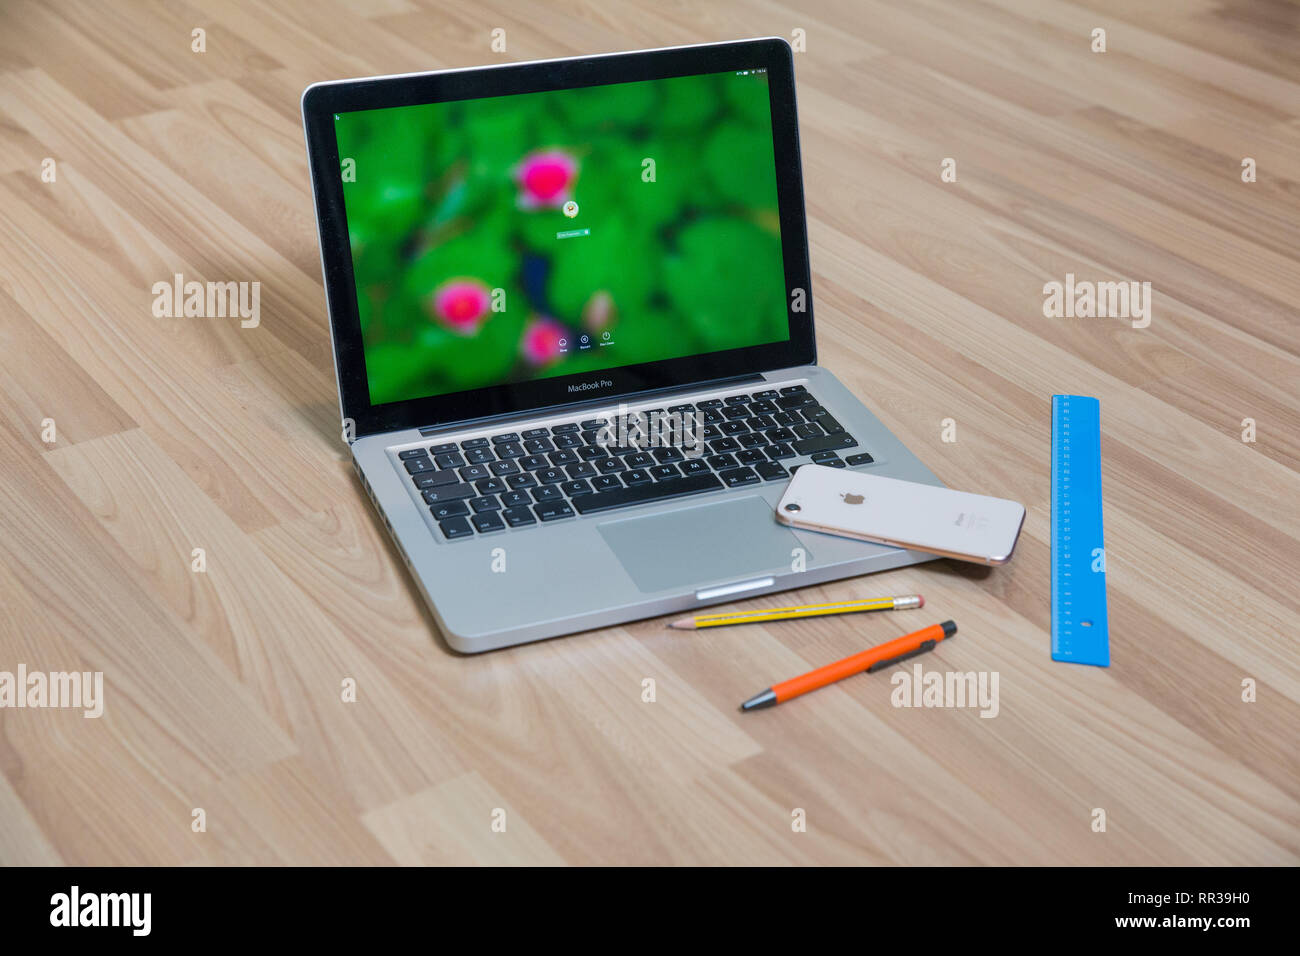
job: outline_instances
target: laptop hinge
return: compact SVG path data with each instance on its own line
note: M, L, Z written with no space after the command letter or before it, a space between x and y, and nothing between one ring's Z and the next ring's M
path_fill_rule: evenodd
M419 428L420 434L426 437L440 433L493 426L506 423L580 412L584 409L606 407L613 402L638 403L656 398L718 388L731 385L764 381L763 375L756 373L746 375L694 382L689 385L676 386L592 399L577 402L463 420Z

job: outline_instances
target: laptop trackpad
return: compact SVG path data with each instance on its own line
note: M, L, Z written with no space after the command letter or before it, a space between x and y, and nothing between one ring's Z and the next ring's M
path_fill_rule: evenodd
M794 549L804 547L794 534L775 521L772 506L762 497L751 496L723 502L686 507L668 513L606 522L597 528L641 591L654 592L677 588L698 588L765 572L789 571L795 558Z

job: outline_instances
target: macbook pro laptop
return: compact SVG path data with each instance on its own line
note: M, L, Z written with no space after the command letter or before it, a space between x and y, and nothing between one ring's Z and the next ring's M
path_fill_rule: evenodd
M938 485L938 481L848 389L817 363L791 48L782 39L755 40L314 84L302 99L344 432L357 472L452 648L475 652L931 560L931 556L783 527L772 514L793 469L809 461Z

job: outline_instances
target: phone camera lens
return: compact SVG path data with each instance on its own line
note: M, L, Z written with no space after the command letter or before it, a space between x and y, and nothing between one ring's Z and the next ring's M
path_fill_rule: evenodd
M801 510L800 505L792 502L785 505L784 509L789 512L797 512Z

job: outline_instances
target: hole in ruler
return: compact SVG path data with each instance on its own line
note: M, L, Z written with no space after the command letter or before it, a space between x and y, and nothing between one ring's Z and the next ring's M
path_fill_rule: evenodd
M1081 626L1086 627L1091 627L1093 623L1089 620L1085 620L1080 622Z

